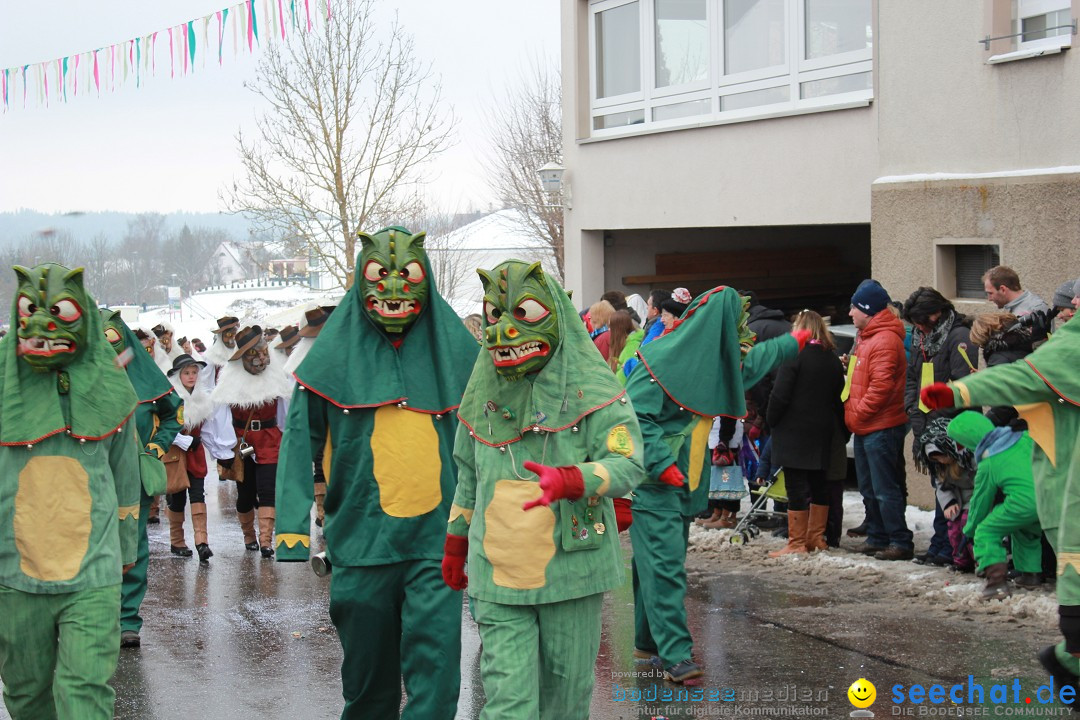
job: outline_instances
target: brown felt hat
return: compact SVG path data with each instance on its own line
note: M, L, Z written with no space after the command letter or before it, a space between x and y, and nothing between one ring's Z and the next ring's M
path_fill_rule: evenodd
M217 319L218 329L211 332L218 334L230 328L234 328L239 324L239 320L237 317L229 316L225 316Z
M238 331L235 337L236 346L236 350L229 360L237 360L241 358L246 351L254 347L264 340L262 328L257 325L245 327Z
M290 325L281 329L279 336L279 341L275 346L276 349L283 350L291 347L297 344L301 338L297 325Z
M299 325L299 335L302 337L315 337L318 335L330 314L324 307L316 307L305 312L305 314Z
M158 324L151 329L155 336L159 338L163 336L168 331L163 324Z

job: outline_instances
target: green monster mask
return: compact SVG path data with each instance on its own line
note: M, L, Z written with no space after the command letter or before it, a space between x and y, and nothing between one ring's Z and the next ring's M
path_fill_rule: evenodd
M519 261L507 261L490 271L478 270L485 291L484 304L485 325L484 346L490 352L497 373L506 379L516 380L542 369L560 344L555 300L548 289L540 263L525 264Z
M404 228L394 226L382 229L373 235L357 232L362 244L358 267L364 307L371 320L386 333L401 335L408 331L427 304L429 285L427 274L428 263L423 244L426 233L422 232L415 234Z
M46 263L30 269L14 266L18 284L12 316L18 318L17 334L19 342L18 351L20 356L34 371L42 373L61 369L78 358L87 344L86 323L83 317L86 308L95 309L83 286L83 268L70 270L54 263Z
M124 337L124 325L119 311L102 311L102 319L104 327L104 335L118 356L126 349L126 345Z

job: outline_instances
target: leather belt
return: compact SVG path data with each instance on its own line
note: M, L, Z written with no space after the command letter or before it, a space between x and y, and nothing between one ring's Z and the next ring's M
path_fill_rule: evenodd
M278 426L276 418L261 420L257 419L253 419L248 423L241 420L233 419L233 424L235 428L242 429L246 428L250 431L258 431Z

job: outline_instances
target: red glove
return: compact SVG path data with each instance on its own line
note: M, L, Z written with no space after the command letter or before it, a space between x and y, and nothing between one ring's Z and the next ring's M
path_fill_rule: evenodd
M580 471L576 466L554 467L543 465L529 461L522 464L525 469L538 475L542 496L523 505L523 511L539 506L549 506L552 502L562 499L577 500L584 495L584 481Z
M812 331L805 329L798 330L794 330L790 335L797 340L799 352L803 349L808 340L812 336Z
M663 483L676 487L682 487L684 484L685 477L674 463L662 472L658 479Z
M933 410L951 408L955 406L953 389L944 383L935 383L923 388L920 395L921 401L928 407Z
M618 532L622 532L628 529L631 525L633 521L631 509L632 504L630 498L614 498L613 501Z
M442 574L445 584L454 590L460 591L467 587L468 579L464 569L468 552L468 537L447 534L444 545L444 556L442 562Z

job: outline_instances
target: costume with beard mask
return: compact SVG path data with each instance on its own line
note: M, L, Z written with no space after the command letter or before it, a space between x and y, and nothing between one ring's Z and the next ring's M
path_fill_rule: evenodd
M121 645L128 647L141 646L139 634L143 623L139 610L147 589L147 577L149 565L149 550L147 526L151 508L165 491L164 468L160 461L171 446L182 422L182 402L155 362L143 348L139 340L122 319L118 311L101 310L103 333L126 370L128 378L138 398L135 414L135 421L139 439L148 457L147 464L151 456L156 463L155 472L145 474L140 500L138 547L138 558L134 567L124 576L122 592L121 633Z
M341 718L398 718L402 677L409 697L402 717L430 720L453 719L460 687L461 596L444 585L438 565L456 479L452 450L457 423L452 414L459 402L478 348L447 303L438 294L423 245L424 234L390 226L372 235L358 233L362 248L357 261L356 283L346 294L295 371L296 381L278 477L279 510L278 561L303 561L309 558L313 463L325 446L323 466L327 483L324 536L334 575L330 587L330 612L343 648L342 678L345 707Z
M603 593L623 585L623 564L612 498L622 498L644 479L642 439L635 416L621 388L588 335L564 289L537 264L511 260L480 274L484 289L484 347L476 361L461 404L454 456L458 464L458 484L445 539L443 570L447 585L467 588L482 642L481 674L487 700L481 718L530 717L581 719L588 718L600 640Z
M219 369L225 366L236 352L236 343L235 338L239 325L239 319L233 316L224 316L216 320L218 328L212 331L214 338L212 343L203 356L207 362Z
M794 358L809 332L803 330L799 340L789 334L754 345L755 336L747 326L747 301L730 288L717 287L692 300L674 328L637 351L641 360L628 378L626 389L638 418L645 443L645 464L649 477L635 492L630 533L634 551L632 569L634 576L635 652L659 656L668 679L681 682L703 674L691 657L692 643L685 612L686 577L685 564L689 527L693 517L707 506L711 463L707 445L714 417L745 417L745 393L782 362Z
M83 287L83 271L48 263L31 268L14 267L17 285L11 313L14 328L0 343L0 672L7 709L15 719L112 717L115 695L108 683L118 664L121 571L136 561L139 512L140 448L132 419L138 398L105 339L96 304Z
M249 550L260 550L264 558L271 558L274 552L272 539L275 519L275 477L290 389L290 384L280 365L276 365L259 325L242 328L236 335L236 350L221 371L211 397L215 404L228 406L239 443L239 456L244 464L243 479L237 486L236 511L243 531L245 547ZM257 541L254 528L257 509L259 531Z
M184 508L190 498L195 548L201 562L206 563L213 554L208 543L206 506L205 501L205 478L208 473L206 451L217 461L233 459L236 436L232 423L232 416L227 406L214 404L211 398L211 388L204 387L203 363L186 354L180 354L174 361L169 377L175 391L184 401L183 428L174 438L173 445L183 452L189 484L188 489L167 495L170 530L170 544L172 553L185 557L192 556L184 537ZM181 373L186 367L200 367L194 386L190 391L182 384Z

